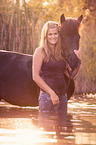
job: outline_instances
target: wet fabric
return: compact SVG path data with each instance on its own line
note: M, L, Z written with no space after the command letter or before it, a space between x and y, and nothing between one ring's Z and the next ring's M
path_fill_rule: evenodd
M59 104L53 105L52 101L49 94L45 92L41 92L43 93L40 93L39 98L39 108L40 112L51 112L56 113L63 112L67 112L67 94L61 96L59 97L58 95L59 100Z

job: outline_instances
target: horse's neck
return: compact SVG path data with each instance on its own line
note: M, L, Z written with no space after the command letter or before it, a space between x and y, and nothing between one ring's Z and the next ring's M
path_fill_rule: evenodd
M65 57L67 57L73 53L74 53L74 50L66 50L66 48L63 52Z

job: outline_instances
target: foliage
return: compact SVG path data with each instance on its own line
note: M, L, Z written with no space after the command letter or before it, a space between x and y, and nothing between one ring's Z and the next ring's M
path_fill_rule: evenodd
M93 16L89 15L87 19L88 19L86 23L85 21L85 27L83 31L82 32L82 36L81 51L82 55L81 55L82 57L83 69L85 72L87 80L88 79L92 81L96 81L96 72L95 74L96 66L96 31L94 31L95 26L96 28L95 21L95 20ZM91 21L92 23L89 22Z

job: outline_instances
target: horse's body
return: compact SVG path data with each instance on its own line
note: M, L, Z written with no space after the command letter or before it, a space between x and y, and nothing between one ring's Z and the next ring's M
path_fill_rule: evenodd
M17 53L5 51L3 51L1 49L0 54L0 98L1 98L10 103L15 105L24 106L34 106L38 105L39 88L33 80L32 77L32 55L28 55ZM74 91L74 80L71 80L70 84L67 91L68 96L68 100L71 97ZM65 75L66 83L68 83L68 79ZM61 30L63 29L62 26L63 23L61 22ZM61 39L63 36L63 32L61 35ZM62 47L63 49L63 45L62 43ZM61 41L63 42L62 38ZM71 45L70 43L69 47ZM61 20L62 21L62 17ZM74 35L73 37L75 37ZM73 41L72 42L73 44ZM74 42L75 44L75 41Z
M1 98L2 98L8 102L12 104L14 104L22 106L33 106L37 105L37 99L39 92L39 88L32 79L31 71L32 69L32 57L31 55L27 55L11 52L4 51L0 51L0 94Z

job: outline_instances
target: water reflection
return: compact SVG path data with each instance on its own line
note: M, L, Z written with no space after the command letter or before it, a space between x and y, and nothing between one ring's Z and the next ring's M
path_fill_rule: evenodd
M54 139L56 142L57 140L57 143L61 142L62 143L66 143L66 139L68 139L72 144L75 143L74 137L74 133L72 132L74 132L72 122L71 123L72 116L66 112L66 113L57 114L57 115L46 113L47 114L43 113L39 113L39 118L38 123L40 124L38 124L41 129L42 130L46 132L45 134L43 131L42 137L44 135L45 138ZM46 137L45 135L46 134Z
M0 105L0 145L50 145L60 145L95 145L96 143L96 115L95 110L96 104L94 103L90 103L81 101L76 102L76 100L70 100L69 105L69 109L68 113L62 114L56 115L58 114L49 114L39 113L38 111L38 107L34 108L35 107L19 107L8 104L7 103L2 101ZM80 103L81 105L82 106L86 105L85 106L80 108Z

